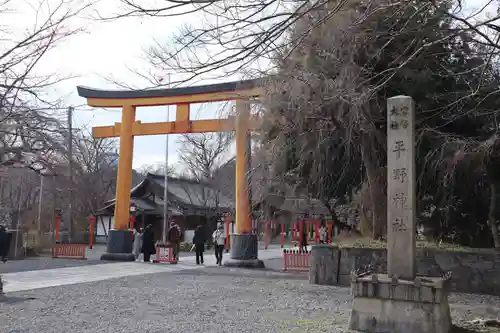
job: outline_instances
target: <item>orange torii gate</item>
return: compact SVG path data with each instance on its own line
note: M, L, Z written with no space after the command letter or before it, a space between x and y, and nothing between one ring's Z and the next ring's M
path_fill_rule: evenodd
M113 91L95 89L77 86L79 96L86 98L88 106L108 108L122 108L122 122L109 126L94 127L92 131L94 137L99 138L120 137L119 160L116 195L114 229L109 232L107 251L100 259L131 261L135 259L132 253L132 234L128 229L130 198L130 191L132 184L132 167L134 136L147 135L196 133L226 131L236 131L236 224L235 233L231 237L231 262L241 265L263 265L257 258L257 236L252 234L252 225L250 195L250 186L248 172L250 157L250 131L260 127L260 119L250 114L250 103L261 95L258 79L233 82L180 88L145 90ZM190 103L196 103L225 101L236 100L236 116L224 119L190 120ZM136 108L150 106L166 106L176 104L176 120L170 122L142 123L135 119Z

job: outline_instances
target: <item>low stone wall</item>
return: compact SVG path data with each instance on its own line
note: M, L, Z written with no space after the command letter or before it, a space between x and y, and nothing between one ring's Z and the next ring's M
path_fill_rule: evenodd
M479 250L475 252L461 252L427 249L417 249L417 274L427 276L439 276L448 271L452 271L452 287L454 291L469 293L480 293L500 296L500 251L490 250ZM355 248L342 248L340 251L340 266L338 269L338 284L346 286L350 284L350 272L354 269L371 265L380 273L387 273L387 249Z

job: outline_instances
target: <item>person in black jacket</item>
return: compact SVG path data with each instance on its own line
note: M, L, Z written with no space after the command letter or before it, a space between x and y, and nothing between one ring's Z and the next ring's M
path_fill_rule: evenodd
M200 225L196 228L193 239L193 243L195 247L196 257L196 263L197 265L205 263L204 262L203 256L205 245L205 236L203 227Z
M10 246L10 239L9 235L7 231L3 225L0 225L0 256L1 260L5 263L7 260L9 250Z
M309 233L306 227L305 223L301 222L303 223L302 228L302 232L300 242L300 250L306 252L307 252L308 243L308 239Z
M150 259L151 255L155 254L156 252L154 236L154 232L151 224L148 224L144 230L143 235L142 251L144 256L144 262L150 262Z

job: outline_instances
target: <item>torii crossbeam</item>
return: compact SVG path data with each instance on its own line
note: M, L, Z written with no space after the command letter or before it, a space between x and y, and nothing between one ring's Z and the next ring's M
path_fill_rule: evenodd
M167 89L115 91L93 89L81 86L77 87L79 96L86 98L88 106L108 108L122 108L122 121L111 126L94 127L92 131L94 137L99 138L120 137L119 160L115 210L114 229L109 232L107 251L102 257L103 260L133 260L131 236L128 227L130 199L130 191L132 184L132 165L134 136L147 135L197 133L227 131L236 131L236 233L231 236L231 259L238 264L253 265L262 263L257 259L257 236L252 234L252 223L248 172L250 152L250 131L260 128L260 119L250 115L250 103L261 95L257 80L246 80L227 83ZM228 101L236 100L236 116L224 119L190 120L190 104L195 103ZM169 122L145 123L135 120L136 108L148 106L165 106L176 105L176 120Z

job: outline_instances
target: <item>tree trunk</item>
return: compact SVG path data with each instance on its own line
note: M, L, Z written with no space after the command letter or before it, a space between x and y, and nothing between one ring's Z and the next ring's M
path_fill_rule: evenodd
M17 229L18 219L19 218L19 214L16 209L16 212L12 212L8 215L10 215L10 228L14 230Z
M340 220L336 212L335 207L333 207L326 201L322 200L323 205L327 208L329 212L332 217L332 222L334 226L338 226L339 227L339 231L344 228L348 228L348 224L341 221Z
M386 208L385 210L387 199L386 192L383 186L386 186L380 170L377 168L377 164L370 152L372 149L371 145L364 141L362 148L362 159L365 167L372 215L372 230L374 239L378 239L382 238L386 235L387 217Z
M490 202L488 218L488 223L489 223L493 238L495 248L500 248L500 236L499 231L497 225L496 213L497 207L497 195L496 186L493 182L490 186L491 193L490 194Z

